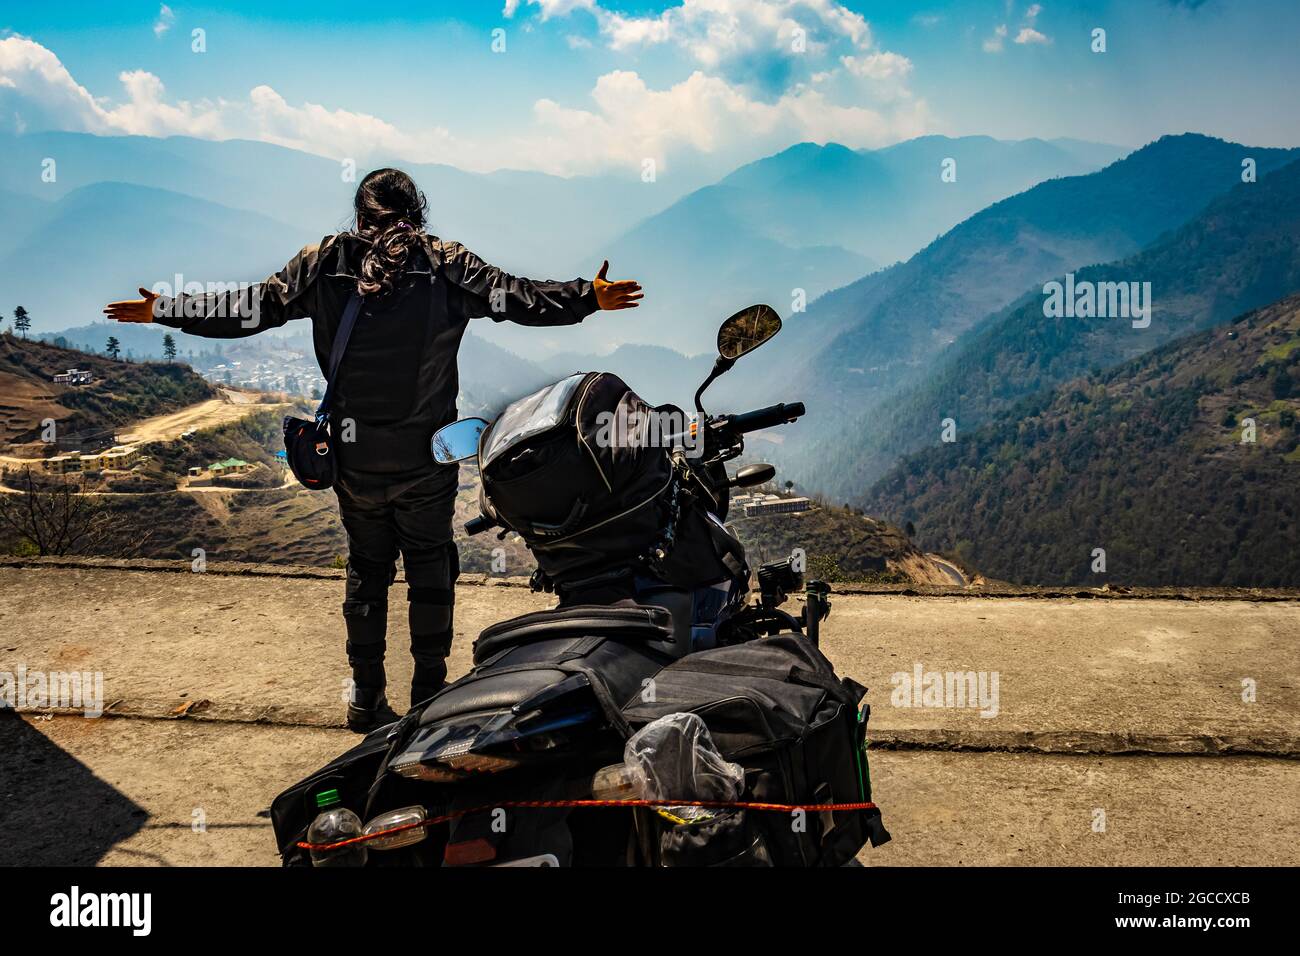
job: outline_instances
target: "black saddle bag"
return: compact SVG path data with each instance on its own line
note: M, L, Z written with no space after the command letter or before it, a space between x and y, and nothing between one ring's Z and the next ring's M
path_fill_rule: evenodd
M858 708L866 689L851 680L837 677L828 659L802 635L786 634L691 654L660 670L653 680L652 702L640 695L624 707L623 713L634 730L670 713L695 712L705 723L721 755L745 769L745 790L740 801L790 805L863 803L872 801L865 742L868 707ZM890 839L877 809L791 812L745 809L725 811L706 823L674 823L657 814L661 831L657 849L661 865L714 865L841 866L853 859L869 841L875 847Z

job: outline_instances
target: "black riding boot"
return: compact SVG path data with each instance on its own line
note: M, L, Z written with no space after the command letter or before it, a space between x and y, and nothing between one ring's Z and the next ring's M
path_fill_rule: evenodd
M386 681L384 658L386 646L386 603L349 599L344 602L344 615L348 634L347 647L348 657L352 670L353 685L347 709L346 720L349 729L358 733L366 733L397 720L398 716L389 705L385 695Z
M431 698L446 686L448 672L447 663L452 637L450 631L432 634L418 634L413 629L411 647L414 663L411 692L411 703L412 707ZM416 605L412 604L412 618L416 618ZM448 609L442 607L445 616Z
M458 554L454 544L450 542L438 550L407 556L407 569L411 651L414 662L411 696L412 706L427 700L445 688L448 674L447 665L453 634L454 587L459 574Z

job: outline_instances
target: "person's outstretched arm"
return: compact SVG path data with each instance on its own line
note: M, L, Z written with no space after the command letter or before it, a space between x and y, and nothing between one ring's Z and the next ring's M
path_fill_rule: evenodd
M210 338L234 338L245 337L282 325L291 320L311 316L315 306L314 294L319 266L319 244L305 248L278 272L260 283L227 285L199 295L160 296L142 287L138 290L144 298L112 302L104 308L104 314L113 321L141 323L155 322L198 336Z
M575 324L596 311L635 308L642 297L641 286L634 279L611 282L606 279L609 264L606 260L595 280L575 279L569 281L535 280L513 276L486 262L460 244L453 242L439 242L444 275L459 294L461 307L468 318L489 317L496 321L509 321L532 326L549 326Z

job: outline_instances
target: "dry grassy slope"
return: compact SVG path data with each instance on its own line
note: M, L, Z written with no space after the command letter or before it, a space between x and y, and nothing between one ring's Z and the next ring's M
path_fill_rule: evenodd
M212 490L192 493L170 492L104 498L109 508L131 512L137 525L154 529L151 539L137 551L131 542L123 545L132 555L168 559L190 556L194 548L202 548L210 560L331 567L347 555L346 535L338 515L337 501L333 492L313 492L296 486L252 491ZM463 571L517 576L530 574L534 566L531 556L515 537L500 542L493 533L467 538L461 529L468 519L477 514L477 476L464 469L454 522ZM251 461L251 451L246 449L244 457Z
M178 493L166 489L190 467L232 456L278 469L273 456L281 447L278 409L256 411L238 421L200 431L188 441L148 442L142 449L151 460L138 480L96 490L143 492L105 497L107 507L131 513L134 526L151 531L147 541L122 541L121 554L163 558L185 557L200 547L213 559L330 566L346 553L346 538L339 520L334 496L296 488ZM185 407L183 395L199 402L214 395L206 383L182 366L120 363L43 343L19 341L7 336L0 340L0 391L1 438L29 434L45 416L87 427L124 424ZM755 564L784 557L798 546L814 558L813 572L833 580L879 580L918 583L947 583L897 529L866 517L838 511L819 510L805 514L735 519ZM463 467L454 523L463 570L513 576L530 574L535 564L519 537L484 534L469 539L461 529L478 511L478 477L475 469ZM92 370L97 382L75 390L54 386L49 377L72 366Z
M65 390L63 386L56 386L47 376L43 381L18 356L21 346L9 333L0 337L0 446L7 446L18 440L29 440L45 418L57 420L71 415L71 410L58 403L59 395Z
M346 554L346 537L338 517L335 495L295 488L254 491L147 495L109 499L112 507L134 510L138 519L158 530L141 556L167 558L188 555L194 547L202 547L213 559L329 567ZM863 515L821 509L801 514L734 519L733 525L750 553L752 566L786 557L796 547L808 554L811 573L833 580L947 584L951 582L898 529ZM463 532L464 523L478 514L478 475L472 468L463 467L453 523L463 571L508 576L528 576L536 564L520 539L512 534L500 540L494 532L468 537Z
M807 554L809 574L831 581L863 581L889 583L948 584L951 580L932 565L901 530L882 521L837 507L823 507L808 512L750 517L732 516L730 523L745 545L752 565L784 558L797 548Z
M43 419L54 418L62 434L114 429L153 416L177 410L216 396L212 388L188 367L174 364L122 362L41 342L19 339L8 333L0 335L0 447L38 440ZM53 384L52 377L73 367L92 371L96 380L87 386L66 386Z

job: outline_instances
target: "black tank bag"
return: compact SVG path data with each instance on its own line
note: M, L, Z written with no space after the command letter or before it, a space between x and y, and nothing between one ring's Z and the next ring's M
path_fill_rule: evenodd
M745 768L745 791L740 801L788 805L861 803L872 801L865 740L868 706L858 707L866 689L852 680L837 677L828 659L802 635L786 634L691 654L662 669L653 679L653 701L644 701L645 693L623 708L633 730L669 713L692 712L702 717L720 753ZM877 809L790 813L776 810L738 809L719 812L706 822L677 824L653 811L645 815L658 828L648 852L665 866L842 866L870 842L874 847L890 840Z
M670 462L668 441L651 419L660 412L645 402L617 376L610 373L578 373L511 404L484 435L480 444L481 509L523 537L544 574L559 587L621 566L650 566L672 584L694 585L720 579L728 573L725 542L709 528L701 505L687 489L679 488Z

